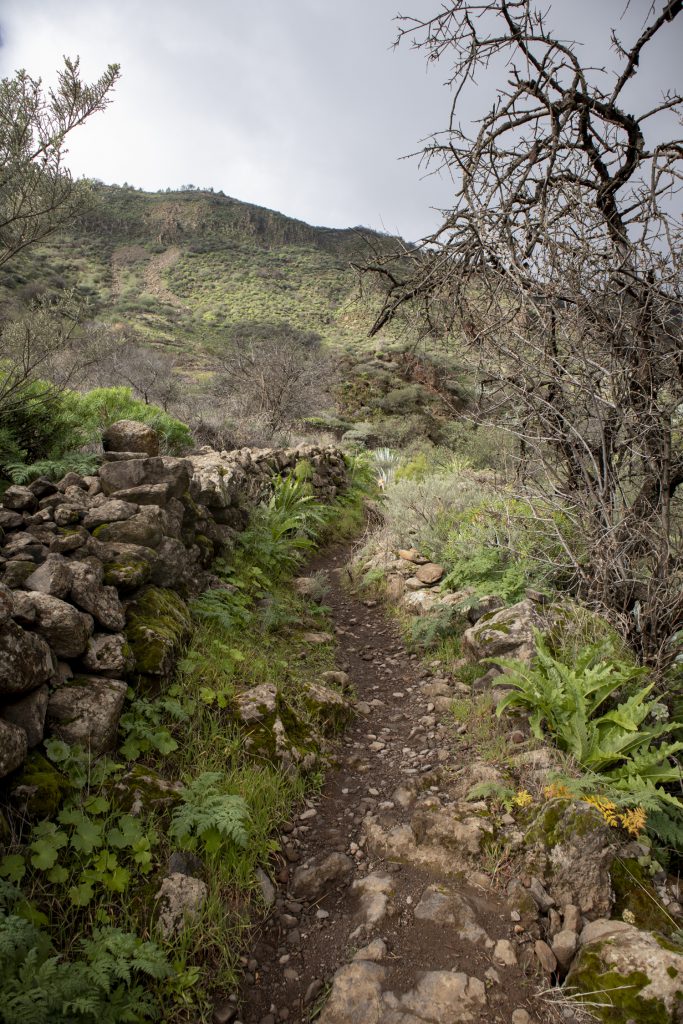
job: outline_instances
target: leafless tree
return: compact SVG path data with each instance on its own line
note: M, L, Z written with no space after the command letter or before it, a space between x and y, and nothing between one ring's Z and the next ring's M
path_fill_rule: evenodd
M100 363L94 368L90 378L90 384L100 386L129 386L138 397L147 404L157 404L166 411L177 402L182 392L182 382L176 370L177 358L159 346L141 343L131 332L110 332L110 343Z
M105 108L109 101L108 97L119 76L119 65L111 64L94 84L88 85L80 80L79 60L65 59L64 67L58 74L58 87L45 93L40 79L34 79L24 70L18 71L13 78L4 78L0 83L0 267L27 246L41 239L73 216L83 197L83 185L73 180L63 161L67 136L94 113Z
M18 313L14 319L5 323L0 331L0 421L9 422L26 401L28 393L32 392L32 403L50 404L66 388L77 388L85 382L92 368L101 361L108 347L107 332L94 323L88 322L83 303L70 292L65 292L56 300L44 298L35 301ZM31 390L38 381L41 385L39 396Z
M655 38L670 32L683 7L683 0L659 0L652 4L637 38L625 43L612 34L613 70L584 67L575 44L558 38L529 0L449 0L432 19L401 18L399 38L426 52L428 61L449 60L453 104L447 130L431 139L421 154L426 166L450 174L456 184L455 202L437 231L418 246L372 264L385 284L385 298L374 331L405 310L419 308L428 328L449 334L476 367L483 413L494 416L517 435L526 470L558 513L553 518L580 591L617 617L647 660L666 659L671 636L683 625L683 552L679 488L683 481L683 377L680 190L683 147L680 137L662 138L673 123L680 127L681 96L667 90L654 108L632 111L625 108L638 100L632 84L643 54ZM462 98L477 74L499 74L505 79L489 112L469 132L458 124Z
M331 364L323 350L320 336L314 332L300 330L286 323L279 324L245 323L234 327L227 345L214 346L212 353L216 368L215 395L236 418L258 424L263 438L269 442L279 433L320 407L321 397L330 383Z

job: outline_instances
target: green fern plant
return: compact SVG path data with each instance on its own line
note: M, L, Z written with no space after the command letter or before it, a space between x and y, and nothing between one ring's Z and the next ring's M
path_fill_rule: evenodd
M515 789L500 782L490 781L484 781L473 786L467 793L467 800L491 799L494 803L499 803L509 812L514 805Z
M206 772L191 782L183 791L181 804L174 810L168 834L184 848L194 850L200 842L207 853L216 853L225 842L232 843L241 848L246 848L248 841L249 810L245 800L240 795L225 793L221 786L225 776L218 772Z
M95 928L91 935L78 943L80 958L67 960L57 954L48 933L28 919L31 908L24 903L19 889L0 882L0 1018L4 1024L136 1024L159 1019L158 1002L144 981L160 982L172 978L174 972L161 949L156 944L114 927Z
M29 464L22 461L8 461L4 462L4 469L14 484L24 484L40 477L45 477L51 480L58 480L70 472L76 472L82 475L92 474L97 465L97 459L95 455L75 451L66 453L58 458L50 459L41 459Z

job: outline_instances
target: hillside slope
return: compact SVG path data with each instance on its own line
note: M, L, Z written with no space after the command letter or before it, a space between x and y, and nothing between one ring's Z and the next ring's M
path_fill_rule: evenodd
M288 321L294 326L317 331L329 342L347 347L365 337L370 318L357 301L356 275L350 264L373 246L390 244L391 238L360 228L341 230L314 227L276 212L245 203L219 193L192 191L150 193L95 183L90 206L77 223L16 258L10 269L0 273L0 307L5 310L19 300L68 287L90 301L94 317L133 331L141 340L174 348L194 362L207 342L215 342L230 325L243 321Z

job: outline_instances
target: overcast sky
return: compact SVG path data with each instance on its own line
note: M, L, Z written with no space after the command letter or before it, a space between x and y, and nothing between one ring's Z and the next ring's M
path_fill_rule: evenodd
M449 183L421 175L416 161L399 159L417 149L420 140L446 123L449 95L442 85L447 67L426 68L423 57L406 46L393 51L396 12L427 16L439 10L440 0L55 0L2 0L0 7L0 73L5 77L21 66L49 83L64 54L80 57L85 78L96 78L109 61L122 64L122 78L110 107L72 135L68 162L74 173L150 189L193 183L321 225L344 227L362 224L415 240L437 225L437 214L431 208L449 206ZM605 54L609 41L608 26L614 23L627 40L641 25L650 0L632 0L624 19L625 0L553 0L551 21L572 37L587 33L591 57ZM657 93L654 82L681 87L683 28L679 23L639 71L637 88ZM493 82L482 81L479 97L490 95Z

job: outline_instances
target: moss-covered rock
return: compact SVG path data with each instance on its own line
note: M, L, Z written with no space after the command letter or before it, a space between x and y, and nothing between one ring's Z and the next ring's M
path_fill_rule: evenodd
M476 661L491 657L513 657L526 662L531 661L535 653L534 629L543 629L545 624L533 602L526 599L510 607L487 613L462 635L462 652L469 660Z
M70 788L67 778L41 754L36 751L30 753L12 789L12 798L30 818L52 818L57 812Z
M137 813L171 805L180 802L183 786L181 782L164 779L159 773L144 765L136 765L114 785L113 795L118 806L125 810Z
M101 559L104 564L104 584L115 586L121 590L130 591L142 587L150 578L157 556L153 550L139 545L106 543L101 546Z
M631 926L622 928L615 934L603 940L584 945L571 967L565 983L578 1001L584 992L592 1013L600 1020L614 1024L679 1024L683 1019L683 948L663 948L656 936Z
M303 701L307 714L315 721L317 726L326 734L338 732L350 718L352 711L352 706L348 698L341 693L321 683L308 682L304 684Z
M271 683L263 683L237 696L236 701L237 715L246 734L246 746L250 753L278 764L286 770L308 770L316 764L319 745L308 724L290 705Z
M174 591L150 585L138 594L128 607L125 633L135 660L135 670L138 676L158 680L169 676L192 628L191 614L185 602Z

